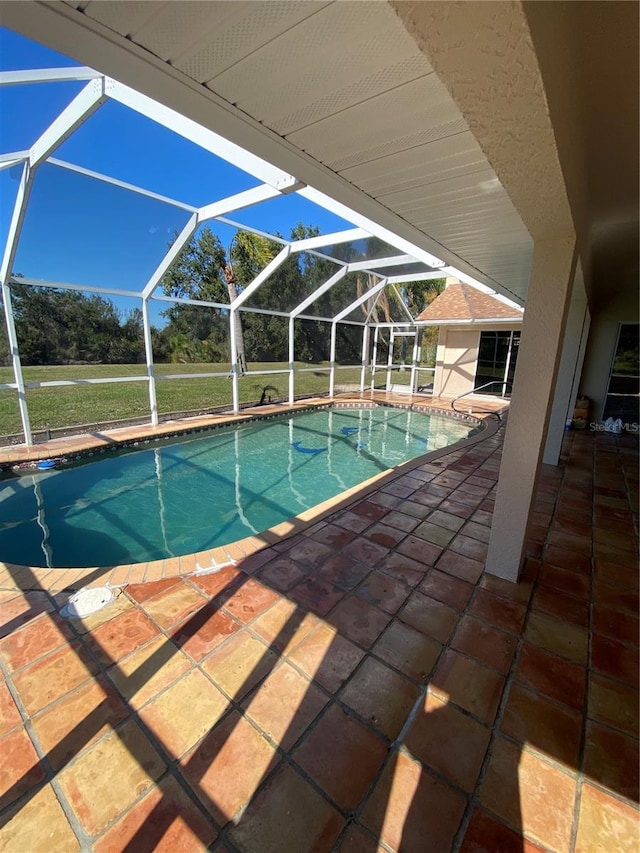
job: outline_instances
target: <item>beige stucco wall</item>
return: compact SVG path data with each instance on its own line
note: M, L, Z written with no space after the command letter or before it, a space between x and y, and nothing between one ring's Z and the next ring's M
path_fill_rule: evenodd
M479 338L479 328L459 328L441 327L439 336L436 369L435 394L439 396L454 397L472 389L475 376Z
M497 324L495 325L469 326L441 326L439 333L434 390L435 396L452 397L471 391L474 386L477 365L479 341L481 331L505 331L520 330L522 324Z

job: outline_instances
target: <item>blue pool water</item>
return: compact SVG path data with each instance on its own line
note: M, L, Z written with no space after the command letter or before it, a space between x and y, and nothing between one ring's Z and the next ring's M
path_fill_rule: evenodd
M46 567L78 567L139 562L187 554L228 543L265 530L400 463L468 436L471 426L453 419L386 407L358 409L323 409L220 429L207 434L160 442L132 452L113 454L73 467L36 473L0 482L0 561Z

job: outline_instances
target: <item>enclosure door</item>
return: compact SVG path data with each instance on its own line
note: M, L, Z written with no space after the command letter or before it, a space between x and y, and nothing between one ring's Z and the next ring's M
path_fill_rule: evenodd
M415 354L416 336L416 329L409 330L405 328L397 329L391 328L390 333L386 372L386 390L402 393L411 393L415 392L416 376Z

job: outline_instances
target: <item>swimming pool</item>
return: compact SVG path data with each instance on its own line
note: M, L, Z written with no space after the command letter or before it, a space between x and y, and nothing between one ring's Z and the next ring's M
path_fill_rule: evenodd
M133 452L115 453L74 466L25 475L0 482L0 560L38 567L79 567L142 562L183 555L226 544L259 533L408 460L467 438L475 425L444 416L385 406L362 408L325 408L234 425L205 434L157 442Z

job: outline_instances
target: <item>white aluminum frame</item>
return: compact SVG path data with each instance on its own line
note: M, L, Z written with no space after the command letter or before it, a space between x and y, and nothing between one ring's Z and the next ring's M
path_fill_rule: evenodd
M247 375L288 373L288 399L295 400L295 374L314 368L295 368L295 321L305 319L331 323L330 365L330 395L335 392L335 363L337 323L363 326L360 388L364 391L372 325L374 330L371 381L374 385L379 326L415 326L415 320L398 294L408 321L371 324L370 317L379 295L386 286L456 275L463 281L479 284L426 251L304 183L288 173L169 108L103 74L86 67L0 72L0 86L30 85L69 81L87 83L28 150L0 154L0 170L22 163L22 173L7 238L0 260L0 281L15 382L0 385L17 392L25 443L33 444L25 388L127 381L147 381L151 423L156 426L159 420L156 392L156 380L225 376L229 373L183 374L155 377L149 306L151 300L192 305L228 311L231 365L233 412L240 411L235 322L239 311L286 317L289 322L288 370L282 371L247 371ZM35 173L44 162L185 211L190 217L147 281L137 290L14 277L13 265ZM141 299L146 368L143 376L68 381L24 382L11 296L12 284L96 293L102 295ZM223 159L256 179L255 187L197 207L179 199L175 199L52 156L55 150L104 103L111 99L160 124L213 155ZM212 220L259 235L282 245L282 249L230 304L167 295L156 292L165 274L203 222ZM293 192L354 225L336 232L293 241L229 219L228 214ZM333 263L339 269L290 311L250 307L246 302L288 258L304 251ZM319 317L305 313L310 306L350 273L362 271L377 279L375 284L332 317ZM335 245L377 237L396 249L399 253L380 258L345 261L327 253ZM432 270L417 274L381 276L380 269L418 262L429 266ZM372 309L362 321L346 319L353 311L373 297ZM414 346L414 380L417 365Z

